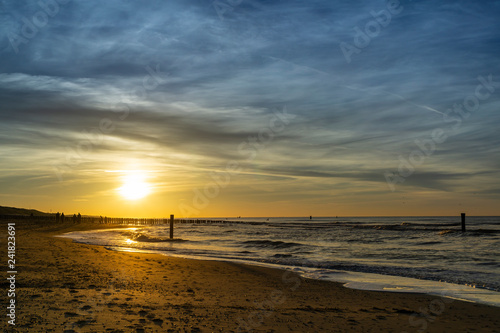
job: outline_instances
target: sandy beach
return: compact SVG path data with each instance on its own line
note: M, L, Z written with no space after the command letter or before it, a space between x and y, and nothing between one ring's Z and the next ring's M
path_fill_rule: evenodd
M83 224L49 225L16 221L16 311L15 326L9 325L4 313L3 326L7 332L265 332L493 332L500 327L500 308L425 295L362 291L344 288L341 284L305 279L287 271L224 262L191 260L153 254L114 252L103 247L74 243L69 239L53 237L70 231L117 227L113 225ZM2 239L6 239L7 221L2 219ZM1 247L2 258L7 261L6 245ZM9 288L9 282L2 282L4 294Z

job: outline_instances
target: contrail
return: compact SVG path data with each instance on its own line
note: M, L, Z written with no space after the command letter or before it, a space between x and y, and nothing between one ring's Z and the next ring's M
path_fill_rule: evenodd
M415 103L401 95L383 90L370 89L366 89L345 85L339 84L337 85L351 90L363 92L373 94L380 93L384 93L393 96L397 97L405 102L417 107L420 108L443 115L447 115L440 111L425 105L420 105ZM330 73L324 72L308 66L301 65L288 61L284 60L280 58L276 58L271 56L267 56L268 58L291 65L296 68L303 69L319 74L323 75L332 76Z

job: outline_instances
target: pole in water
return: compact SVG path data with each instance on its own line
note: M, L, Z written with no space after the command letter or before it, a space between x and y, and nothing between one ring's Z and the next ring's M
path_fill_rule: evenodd
M170 239L173 239L174 225L174 215L170 215Z
M465 232L466 230L465 222L465 218L466 214L465 213L461 213L461 222L462 232Z

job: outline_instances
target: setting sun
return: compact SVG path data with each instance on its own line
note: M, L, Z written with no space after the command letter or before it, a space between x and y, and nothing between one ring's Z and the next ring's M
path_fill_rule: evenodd
M129 200L137 200L145 197L150 194L151 188L149 184L145 181L145 177L140 174L134 173L126 176L124 178L123 186L118 189L119 193L125 198Z

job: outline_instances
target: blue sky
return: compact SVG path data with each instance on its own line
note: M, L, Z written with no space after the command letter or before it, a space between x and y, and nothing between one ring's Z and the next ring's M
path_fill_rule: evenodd
M245 1L44 1L45 7L33 2L1 1L0 80L1 153L0 198L2 204L50 210L82 211L89 214L166 216L171 212L181 215L207 216L244 215L455 215L463 210L476 215L500 214L495 205L500 197L499 111L500 101L500 1ZM131 172L142 172L154 190L147 200L131 203L116 195L122 176ZM277 114L290 115L277 128L270 125ZM239 171L227 174L227 162L235 162ZM358 49L347 58L340 45ZM214 183L215 175L229 179L227 184ZM470 110L457 111L464 102Z

